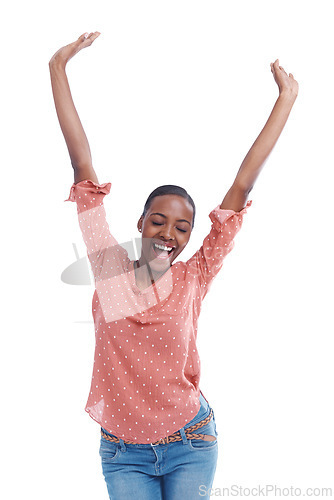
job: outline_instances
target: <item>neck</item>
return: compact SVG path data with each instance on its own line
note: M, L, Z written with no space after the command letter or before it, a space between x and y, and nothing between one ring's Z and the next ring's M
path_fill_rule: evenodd
M151 269L151 268L147 262L142 256L139 260L135 261L135 268L137 272L136 274L140 282L145 286L149 286L162 276L165 273L163 272L158 273Z

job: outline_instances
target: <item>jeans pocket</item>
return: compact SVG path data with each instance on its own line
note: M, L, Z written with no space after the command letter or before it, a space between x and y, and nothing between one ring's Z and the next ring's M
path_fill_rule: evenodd
M215 432L216 438L219 434L217 431L215 418L214 413L213 411L212 423L213 421L214 425Z
M102 462L109 462L115 460L119 453L120 449L117 443L107 443L101 442L99 452Z
M99 452L102 462L107 462L115 460L118 455L120 450L120 446L119 443L112 442L106 439L105 437L101 436ZM106 432L105 429L104 432Z
M217 435L215 422L212 419L209 423L193 432L195 434L211 435L216 437L216 439L212 441L206 441L202 439L189 439L189 445L191 449L196 450L202 449L205 450L210 449L216 447L218 443L217 439Z

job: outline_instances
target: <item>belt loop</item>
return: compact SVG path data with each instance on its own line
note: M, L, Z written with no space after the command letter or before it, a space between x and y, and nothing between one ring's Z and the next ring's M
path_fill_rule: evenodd
M121 438L119 438L119 442L121 450L121 451L125 452L126 451L126 447L123 439Z
M185 433L184 427L182 427L179 431L182 437L183 444L188 444L188 440Z

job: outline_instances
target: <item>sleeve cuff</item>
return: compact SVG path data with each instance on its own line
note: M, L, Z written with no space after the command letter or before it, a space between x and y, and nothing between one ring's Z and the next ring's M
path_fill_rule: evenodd
M73 183L71 187L70 192L68 199L63 201L69 201L76 202L76 194L78 190L81 193L102 193L106 195L110 193L111 183L109 182L101 184L98 184L93 181L87 179L79 182L78 184Z
M246 213L248 208L252 205L253 200L249 200L246 205L241 211L237 212L233 210L229 209L221 209L219 204L215 209L213 209L209 216L215 229L220 232L225 228L223 226L227 219L234 215L238 216L242 216Z

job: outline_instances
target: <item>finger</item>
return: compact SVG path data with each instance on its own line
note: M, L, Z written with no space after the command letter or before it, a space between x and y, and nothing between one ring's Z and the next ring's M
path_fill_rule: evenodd
M288 76L287 72L285 71L283 67L280 66L281 71L283 72Z
M289 73L289 77L295 78L294 77L292 73Z
M100 32L96 31L97 32L93 32L89 33L89 34L86 40L89 44L92 44L95 39L101 34Z
M88 33L87 32L79 36L80 37L76 40L80 42L81 42L85 41L88 36Z
M92 32L90 33L86 32L80 36L77 41L80 43L88 42L87 43L88 45L92 43L101 33L99 32Z
M101 33L97 31L95 32L91 32L88 37L88 38L93 39L94 39L101 34Z
M274 73L277 69L276 60L275 62L270 64L271 68L271 71Z

